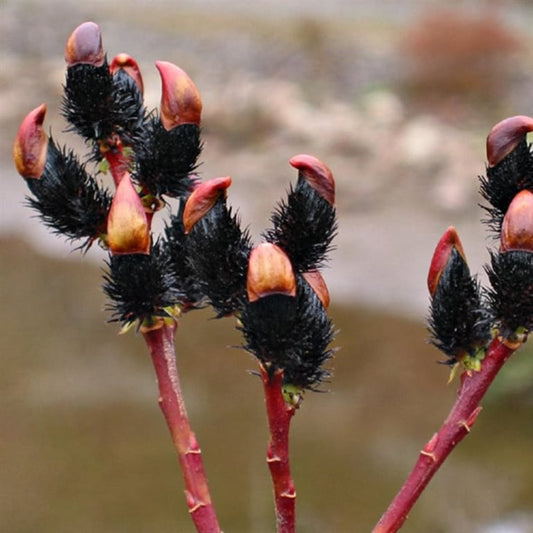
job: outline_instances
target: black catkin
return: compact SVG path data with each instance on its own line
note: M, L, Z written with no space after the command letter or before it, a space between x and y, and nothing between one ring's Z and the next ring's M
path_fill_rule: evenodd
M107 189L101 187L86 171L84 165L80 164L73 152L58 148L54 141L50 137L45 168L40 179L27 179L26 182L34 197L28 197L28 205L37 211L44 224L52 229L54 233L65 235L69 240L76 240L85 239L82 248L88 248L93 241L106 232L107 217L111 202L111 196Z
M281 368L284 373L284 383L307 389L313 389L330 376L329 371L323 368L323 364L333 355L333 350L327 349L334 336L332 323L318 298L312 289L303 279L299 277L296 297L280 294L273 294L248 303L243 309L240 318L242 332L245 340L244 348L251 353L271 372Z
M491 253L491 264L486 269L491 285L487 292L491 312L500 325L501 333L505 336L511 335L521 328L530 331L533 327L533 253L528 251L509 251L502 253L495 252Z
M75 131L87 140L96 140L108 138L113 132L114 123L113 118L114 114L113 109L114 102L113 95L114 90L113 79L106 60L103 65L97 66L86 64L73 65L67 69L62 106L62 114L71 125L70 131Z
M173 271L178 289L183 294L182 303L184 309L201 306L204 299L204 295L201 290L199 282L191 265L186 243L187 237L185 233L182 217L184 201L182 202L176 215L171 216L169 223L165 226L165 235L166 239L162 244L166 253L168 254L169 266Z
M110 115L108 119L113 125L114 133L120 137L123 144L133 148L135 156L139 157L146 149L147 129L149 118L143 103L143 97L134 80L124 70L120 69L113 75L113 85L112 104L110 107Z
M171 308L179 304L181 295L177 289L175 276L170 266L169 257L157 242L152 248L150 255L138 254L115 255L110 257L107 263L108 270L104 276L104 283L103 288L110 301L107 308L111 313L111 321L119 322L126 325L136 322L150 321L155 317L165 317L169 315L166 309Z
M135 178L147 192L158 197L165 195L172 197L182 197L189 193L195 181L190 175L197 169L197 162L202 150L202 143L200 135L200 128L195 124L182 124L168 131L163 127L158 116L154 114L150 119L144 148L137 158L138 169L135 173Z
M246 280L249 256L251 248L249 233L241 230L238 216L233 214L226 206L225 199L220 198L210 210L193 226L187 238L187 255L201 291L207 298L219 317L230 315L242 307L246 297Z
M116 141L114 136L118 136L122 145L132 148L134 154L142 154L146 151L147 127L148 118L143 102L143 98L134 80L121 68L112 76L109 70L106 60L101 67L88 64L80 64L69 67L67 71L62 107L62 114L71 125L70 130L76 132L88 141L93 141L93 160L101 160L101 143L113 145Z
M458 357L464 354L473 354L477 348L486 344L490 338L490 325L487 319L487 313L482 304L479 284L476 279L472 277L466 263L458 251L454 249L451 257L440 279L430 305L429 327L431 335L430 341L449 358L448 363L452 365L456 363Z
M511 202L518 192L524 189L533 190L533 157L525 136L513 151L506 156L502 161L493 167L486 167L486 177L480 175L480 195L491 205L482 206L489 216L483 220L499 239L503 218Z
M323 266L331 249L331 244L337 230L336 213L335 208L304 180L300 178L295 188L290 188L286 201L281 201L271 216L272 228L264 232L263 236L266 241L277 245L283 249L290 259L295 270L300 273L315 270Z

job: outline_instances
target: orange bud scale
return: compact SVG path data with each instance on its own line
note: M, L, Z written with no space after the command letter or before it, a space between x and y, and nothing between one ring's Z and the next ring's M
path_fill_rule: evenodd
M16 168L19 174L26 178L40 178L44 170L46 162L48 143L48 138L42 126L46 112L46 104L43 103L26 115L20 126L14 141L13 150L13 156Z
M262 243L254 248L250 253L247 277L247 292L249 301L253 302L263 297L275 294L283 294L293 297L296 295L296 278L290 260L283 250L275 244L269 243Z
M438 285L441 276L451 256L453 249L456 249L466 263L466 258L462 244L454 227L450 226L443 235L439 241L435 249L430 266L427 281L429 291L432 296L434 295Z

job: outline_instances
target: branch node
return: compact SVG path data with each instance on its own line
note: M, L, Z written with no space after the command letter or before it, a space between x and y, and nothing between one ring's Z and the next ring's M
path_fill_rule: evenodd
M296 497L296 493L293 489L291 492L284 492L279 496L290 499L295 499Z
M423 449L423 450L420 451L420 455L426 456L430 458L435 463L437 463L437 459L436 455L432 452L429 452Z
M198 510L204 507L205 507L206 504L203 502L199 502L198 504L197 502L194 506L189 509L189 513L192 514L193 514Z
M188 448L185 453L185 455L192 455L196 454L197 455L201 455L201 450L198 448Z

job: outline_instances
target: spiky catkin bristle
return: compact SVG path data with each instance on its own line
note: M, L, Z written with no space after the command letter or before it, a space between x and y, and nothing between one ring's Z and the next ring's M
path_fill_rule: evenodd
M143 102L143 97L134 79L129 76L126 71L119 69L113 76L113 93L112 120L115 125L115 131L121 138L122 142L126 145L134 147L136 153L141 154L146 149L144 145L146 140L148 116L146 109Z
M182 124L168 131L162 126L158 116L154 115L150 119L144 149L137 157L138 169L135 175L136 179L147 191L156 196L166 195L172 197L179 197L188 193L193 185L195 180L190 177L197 167L197 161L202 149L202 144L200 136L200 128L194 124Z
M88 64L79 64L69 67L67 71L62 106L62 113L71 126L70 130L75 131L87 140L92 141L108 141L114 133L119 136L123 144L136 147L137 151L142 152L144 140L146 136L145 131L146 114L141 93L133 79L121 70L117 71L113 77L106 61L101 67ZM99 159L99 151L98 144L94 144L94 157Z
M108 137L113 131L113 123L111 119L113 102L113 78L109 71L107 60L102 66L96 66L88 64L77 64L67 69L62 108L62 113L68 122L72 125L72 129L88 140L94 140Z
M171 216L170 220L165 229L166 242L164 242L164 247L169 257L169 264L174 273L179 290L183 295L182 300L182 304L185 309L201 305L204 295L201 291L198 280L192 267L188 255L186 240L188 237L185 233L182 219L183 203L181 203L178 212L175 216Z
M331 375L322 365L332 356L333 350L327 348L334 336L333 326L320 301L310 287L303 279L299 278L296 297L280 294L272 294L247 304L243 309L240 317L242 330L245 341L244 348L255 356L270 371L284 369L284 383L307 389L314 389Z
M295 270L300 273L317 269L323 266L331 249L331 244L337 230L336 213L335 208L304 180L298 180L296 187L290 189L286 200L280 202L271 216L272 228L264 232L263 236L265 240L281 247L290 258Z
M153 247L150 255L142 254L111 255L107 263L108 270L104 276L104 283L103 288L110 301L106 308L111 312L111 320L127 324L138 321L141 323L159 316L164 317L168 315L165 309L177 305L180 301L180 295L173 270L171 269L168 254L167 255L157 242Z
M54 141L50 137L45 168L40 180L31 179L26 181L34 197L28 197L28 204L38 212L45 225L51 228L55 233L62 234L72 240L86 239L82 247L87 247L102 234L106 231L107 216L111 203L111 196L109 192L100 186L85 170L85 166L79 163L73 152L58 148Z
M484 220L492 231L499 237L503 218L511 202L518 192L524 189L533 190L533 157L524 135L522 140L511 153L506 156L502 161L493 167L487 167L486 177L480 175L480 194L491 205L483 207L488 214L488 218Z
M487 291L490 308L493 315L500 325L501 333L505 336L512 334L520 328L530 331L533 327L533 253L528 251L510 251L503 253L491 252L491 263L486 269L492 287Z
M251 250L250 237L246 230L241 230L239 218L227 206L224 198L220 197L212 208L192 228L187 239L187 253L191 267L198 282L201 292L206 295L209 301L219 316L229 315L241 308L245 299L248 258Z
M430 305L429 327L431 334L431 342L449 358L448 364L454 364L458 355L472 353L477 348L485 344L490 338L490 323L485 319L487 314L482 305L479 285L476 279L471 276L467 265L463 258L455 248L450 259L440 278Z

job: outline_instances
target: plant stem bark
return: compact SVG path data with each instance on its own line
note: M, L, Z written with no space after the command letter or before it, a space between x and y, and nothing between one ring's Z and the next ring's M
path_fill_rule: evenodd
M195 436L191 429L183 399L178 373L174 348L174 335L178 325L174 321L173 325L165 324L160 328L145 332L143 334L151 355L157 378L159 390L159 404L168 425L174 446L177 452L185 483L185 491L187 504L193 521L199 533L220 533L220 529L210 496L200 448Z
M295 533L295 509L296 493L290 471L289 448L289 432L291 419L295 412L295 407L287 403L283 396L282 390L283 370L277 370L270 374L261 364L260 371L263 384L270 437L267 452L267 460L273 484L277 533Z
M101 148L102 156L106 159L116 187L124 175L129 170L130 164L130 160L124 153L122 143L119 137L113 134Z
M480 371L464 371L461 376L461 383L456 400L447 418L441 428L427 443L421 451L418 460L406 481L374 529L372 533L393 533L399 530L407 518L409 512L429 482L448 456L459 442L468 434L478 415L481 410L479 403L503 365L512 354L521 344L509 342L500 338L495 338L490 345L482 362L482 367Z

